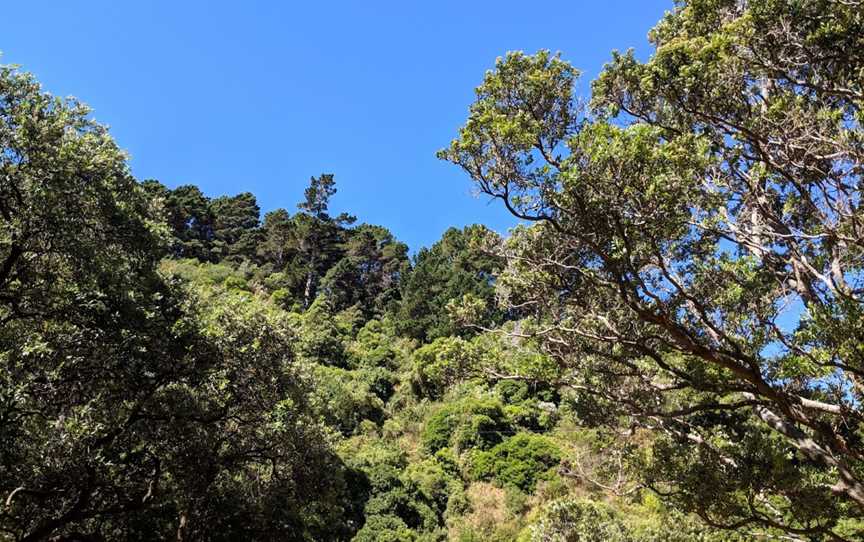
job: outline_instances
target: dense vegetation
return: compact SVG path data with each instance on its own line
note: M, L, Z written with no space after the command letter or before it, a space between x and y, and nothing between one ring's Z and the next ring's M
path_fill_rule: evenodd
M556 55L510 53L485 75L464 128L440 156L462 167L479 187L526 223L503 238L480 225L451 230L415 256L385 228L329 211L337 188L332 174L314 176L296 210L261 211L253 193L208 198L199 188L133 179L124 154L81 103L50 97L29 74L9 66L0 71L0 540L98 541L102 540L613 541L859 540L864 534L864 349L864 215L861 211L864 165L864 4L855 0L690 0L678 4L649 34L656 50L647 62L616 52L583 104L573 94L578 72Z

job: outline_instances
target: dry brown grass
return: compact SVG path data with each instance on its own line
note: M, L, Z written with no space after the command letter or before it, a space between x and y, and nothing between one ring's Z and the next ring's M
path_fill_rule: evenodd
M459 540L463 533L470 532L484 540L500 539L502 531L508 531L519 530L506 507L506 491L487 482L476 482L469 485L465 492L470 504L470 511L451 523L448 534L448 539L454 541Z

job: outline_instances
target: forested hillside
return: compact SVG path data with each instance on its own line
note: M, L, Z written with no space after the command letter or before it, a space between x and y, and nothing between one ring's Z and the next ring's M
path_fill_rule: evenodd
M438 156L462 168L477 188L523 222L505 235L479 225L449 229L431 247L409 247L386 228L331 208L348 208L331 173L312 176L298 206L263 213L254 193L207 195L198 186L133 178L125 154L82 103L50 96L26 70L0 67L0 541L104 541L167 540L646 542L852 541L864 539L864 211L864 4L853 0L688 0L677 3L649 34L656 51L647 62L616 51L584 101L574 91L580 73L557 54L509 52L484 76L463 128Z

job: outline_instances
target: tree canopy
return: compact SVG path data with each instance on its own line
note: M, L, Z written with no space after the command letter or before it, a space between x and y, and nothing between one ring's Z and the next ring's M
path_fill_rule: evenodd
M570 370L560 383L574 388L611 423L652 431L662 444L644 466L645 484L711 524L735 529L753 525L777 527L793 535L843 540L844 521L864 513L864 479L860 337L862 316L861 170L864 163L862 21L859 3L695 0L680 3L649 34L656 51L646 63L629 53L616 53L592 86L592 102L583 105L572 93L578 72L556 55L511 53L487 73L458 138L440 156L461 166L485 193L501 201L514 214L536 225L519 229L500 246L509 263L498 281L510 304L535 310L522 332L536 336L545 351Z

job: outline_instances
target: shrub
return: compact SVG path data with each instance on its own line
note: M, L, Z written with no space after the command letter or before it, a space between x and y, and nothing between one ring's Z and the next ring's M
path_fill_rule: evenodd
M356 339L349 346L349 353L357 365L368 367L381 367L394 370L398 367L399 355L395 342L397 341L389 323L385 323L380 320L369 320L357 333Z
M297 354L303 359L326 365L346 367L345 342L349 339L350 331L334 312L326 297L318 297L302 316L297 345Z
M433 453L449 445L450 439L458 420L452 409L446 407L430 417L423 429L421 440L424 448L428 453Z
M470 469L473 477L479 480L493 480L501 486L512 486L528 493L532 492L538 480L544 477L550 468L558 464L561 456L560 449L547 438L539 435L520 433L497 445L487 452L478 452L473 456Z
M417 540L416 533L409 529L405 523L398 517L391 515L378 515L368 517L365 524L355 536L352 542L413 542Z
M274 273L269 273L262 277L262 281L266 289L271 292L274 292L281 289L290 292L291 282L284 272L276 272Z
M547 505L540 520L530 528L529 542L639 542L612 510L606 506L595 502L580 500L562 500L553 502Z
M435 506L442 514L446 506L450 486L453 479L434 458L424 460L418 463L413 463L408 466L403 476L403 482L410 491Z
M329 425L338 428L345 436L354 432L363 420L371 420L377 424L384 420L384 402L375 392L375 388L369 381L375 382L374 375L370 376L363 371L353 371L340 368L317 365L313 369L315 384L312 388L315 409Z
M230 276L225 279L224 283L224 287L228 290L249 290L248 285L245 279L237 276Z
M528 383L523 381L511 380L502 380L497 383L494 388L496 393L501 397L502 401L506 404L516 404L526 400L530 396Z
M539 519L519 536L519 542L753 542L757 539L744 534L708 528L701 524L693 517L673 511L666 511L660 515L654 515L643 506L620 512L607 505L592 501L571 498L554 501L546 505Z
M421 396L439 400L448 387L471 376L477 369L480 358L479 352L473 344L458 337L444 337L437 339L433 342L418 349L414 354L414 373L412 377L412 383L417 394Z
M507 496L507 491L484 482L471 484L465 491L466 506L462 517L451 520L452 531L450 540L457 540L461 542L511 542L515 540L520 528L518 519L511 516L506 506Z
M291 309L294 302L293 296L289 290L281 288L274 291L271 295L271 301L276 305L282 308L287 310Z
M488 398L466 398L454 403L449 404L428 418L421 436L421 443L426 451L431 454L452 444L460 451L476 448L487 449L499 443L505 435L513 430L505 414L499 400Z

